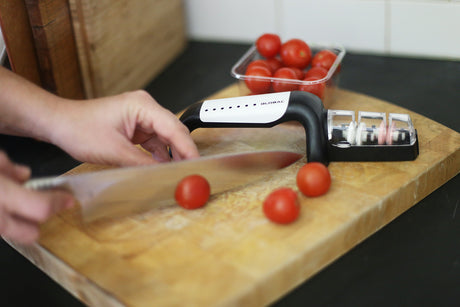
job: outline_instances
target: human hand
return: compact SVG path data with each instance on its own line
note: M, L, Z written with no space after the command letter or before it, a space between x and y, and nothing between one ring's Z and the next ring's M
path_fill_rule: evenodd
M28 244L32 243L38 239L40 230L40 224L44 222L54 214L63 209L73 207L74 201L72 195L62 191L53 191L39 192L26 189L22 185L30 176L30 169L26 167L14 163L10 161L5 153L0 151L0 235L6 238L22 244Z
M147 164L169 160L169 156L167 148L169 146L175 160L194 158L199 156L197 149L190 136L188 130L174 114L159 105L147 92L140 90L103 98L80 101L68 100L49 93L6 69L0 68L0 132L14 135L31 137L57 145L78 160L88 162L121 166ZM148 154L132 144L139 144L152 154Z
M168 146L171 150L174 160L197 158L199 154L188 130L173 113L159 105L147 92L140 90L114 96L84 101L63 103L57 105L59 117L51 141L78 160L99 164L105 164L123 166L149 164L170 160ZM133 144L139 144L151 154L147 154Z

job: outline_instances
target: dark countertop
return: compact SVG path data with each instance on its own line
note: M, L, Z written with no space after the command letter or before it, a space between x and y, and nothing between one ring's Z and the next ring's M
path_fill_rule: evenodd
M458 175L329 266L278 301L272 306L301 306L305 305L322 306L459 306L460 299L460 176ZM391 102L419 113L455 130L460 133L460 62L362 55L350 52L344 57L339 87L367 94ZM146 88L164 106L176 112L234 82L229 73L231 67L250 45L190 42L184 53ZM2 303L9 306L83 306L79 302L0 239L1 279L0 293ZM53 175L61 174L79 164L56 147L24 138L0 136L0 147L8 153L13 160L30 165L34 176Z

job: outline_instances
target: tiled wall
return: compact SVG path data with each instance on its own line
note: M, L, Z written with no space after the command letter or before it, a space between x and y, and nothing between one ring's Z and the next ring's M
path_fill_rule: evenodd
M364 53L384 54L434 58L444 58L460 60L460 0L184 0L188 25L189 37L199 40L216 41L253 42L257 36L265 32L278 33L284 39L299 37L311 42L330 42L343 44L347 50Z

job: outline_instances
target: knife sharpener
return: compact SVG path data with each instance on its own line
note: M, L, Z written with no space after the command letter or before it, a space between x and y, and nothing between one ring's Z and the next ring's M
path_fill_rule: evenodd
M309 162L320 162L327 165L331 161L407 161L416 159L419 152L417 132L408 114L390 113L388 117L388 126L385 112L359 112L357 122L355 118L355 112L346 110L329 110L325 109L321 100L316 95L302 91L293 91L228 98L208 100L195 103L185 110L180 119L188 128L191 132L197 128L262 127L271 127L287 121L297 121L304 127L306 135L306 155Z

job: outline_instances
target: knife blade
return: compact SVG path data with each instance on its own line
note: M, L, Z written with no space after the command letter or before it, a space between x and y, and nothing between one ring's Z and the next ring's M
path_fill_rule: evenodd
M174 196L175 189L180 180L189 175L198 174L206 178L210 184L212 194L218 193L247 184L262 178L272 172L290 165L300 159L304 155L295 152L285 151L262 151L260 152L252 152L201 157L197 159L143 166L127 167L74 175L33 179L25 183L25 187L38 190L61 188L71 191L81 205L83 221L91 221L101 218L113 218L142 212L152 208L166 206L175 203Z

